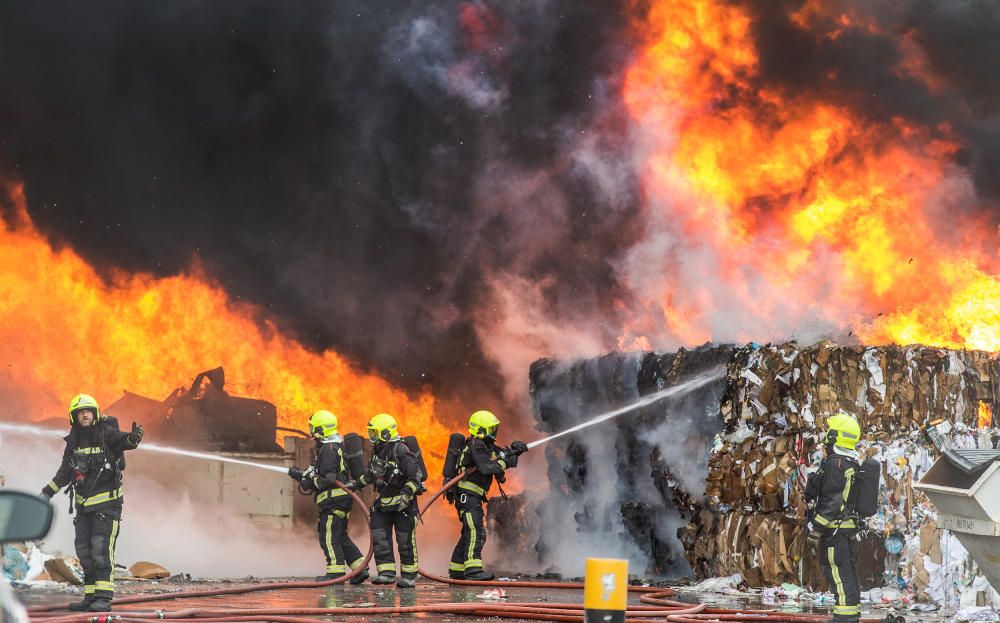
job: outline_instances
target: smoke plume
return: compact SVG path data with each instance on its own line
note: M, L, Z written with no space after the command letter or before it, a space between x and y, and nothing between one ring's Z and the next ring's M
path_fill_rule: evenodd
M636 191L625 161L624 120L614 90L628 52L627 16L615 3L535 2L446 4L423 2L352 3L180 2L159 6L67 5L58 11L15 5L0 8L0 77L7 93L0 101L0 174L24 181L31 215L54 243L70 245L97 266L172 275L196 265L237 299L255 303L315 350L331 348L404 387L431 387L477 408L503 395L504 348L491 342L494 327L521 344L516 384L522 392L527 363L539 354L568 346L555 329L533 330L511 316L523 298L548 327L560 316L569 335L591 331L591 319L611 313L611 302L621 291L609 262L635 236ZM589 342L614 338L610 325Z

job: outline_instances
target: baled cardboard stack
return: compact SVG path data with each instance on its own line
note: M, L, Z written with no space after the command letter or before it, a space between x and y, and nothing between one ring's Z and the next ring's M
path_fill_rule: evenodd
M994 447L993 431L977 427L981 411L995 411L1000 368L997 357L978 351L957 351L919 346L841 346L826 341L812 346L751 344L736 350L728 366L726 386L720 409L724 424L710 456L704 507L680 533L690 564L700 578L741 573L751 585L774 585L787 582L823 587L815 557L806 550L805 528L806 506L802 499L807 472L814 470L822 459L822 436L827 418L843 409L859 419L866 442L862 446L867 455L880 457L884 466L881 512L871 520L859 563L863 584L880 587L884 581L902 578L918 592L928 584L922 564L935 558L932 535L923 535L928 557L916 548L921 526L932 519L934 513L911 487L933 461L935 451L920 431L929 421L946 420L951 423L953 444L969 447ZM886 554L885 537L895 533L911 545L906 550L912 560L897 572L898 560Z

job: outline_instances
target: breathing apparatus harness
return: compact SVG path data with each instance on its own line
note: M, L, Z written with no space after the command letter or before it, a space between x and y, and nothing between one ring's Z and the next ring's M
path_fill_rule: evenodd
M123 485L122 476L124 457L117 457L113 460L108 450L105 438L105 425L117 425L117 421L106 416L100 419L96 418L91 426L97 429L94 434L99 437L99 445L103 460L84 498L91 497L105 469L113 469L115 473L115 489ZM79 437L83 428L74 422L74 428L70 434L74 449L70 464L74 471L72 480L66 489L66 494L69 498L68 514L73 514L74 510L77 486L82 486L89 475L93 459L87 458L81 465L81 455L76 452L80 442Z
M837 453L840 457L854 461L858 466L851 474L847 485L849 489L848 499L844 503L835 520L837 525L833 532L834 537L839 531L844 520L853 520L857 529L856 540L860 541L869 531L866 518L876 514L881 474L880 464L874 458L863 461L858 458ZM806 487L806 500L816 504L822 491L826 460L824 460L818 471L809 477ZM827 436L828 455L835 453L834 444L836 437L835 431L830 431ZM815 507L810 512L809 522L815 514Z
M305 482L310 482L317 474L316 466L319 459L319 447L323 445L335 443L342 443L343 439L339 434L335 434L321 439L315 438L316 443L311 452L311 463L306 469L302 471L301 477L298 482L298 490L301 495L312 495L317 492L311 489L306 489L303 484ZM339 454L340 461L339 472L343 473L347 472L347 469L343 450Z

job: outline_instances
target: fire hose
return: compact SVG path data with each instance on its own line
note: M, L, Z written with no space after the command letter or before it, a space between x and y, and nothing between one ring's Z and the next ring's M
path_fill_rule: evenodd
M409 606L371 607L226 609L191 608L169 611L116 611L112 613L83 612L71 614L55 613L67 609L68 604L29 607L30 618L41 623L190 623L319 623L315 617L372 615L443 614L573 623L584 622L584 610L579 603L555 603L509 602L500 604L445 603ZM818 623L830 620L826 615L792 614L769 610L741 610L718 608L672 600L677 592L668 588L628 586L629 592L640 594L641 605L627 605L625 621L631 623L706 623L719 622ZM127 597L113 600L115 607L180 599L244 594L263 591L329 587L346 582L366 569L373 556L374 544L370 537L369 550L362 564L341 577L325 581L271 582L232 588L180 591L175 593ZM533 581L472 581L442 577L420 569L419 574L432 581L454 585L513 588L584 589L584 583ZM448 490L474 469L474 467L450 480L431 496L419 511L421 517ZM356 492L347 490L368 518L369 514L364 502ZM864 619L864 623L881 623L882 619ZM338 480L334 485L344 488Z

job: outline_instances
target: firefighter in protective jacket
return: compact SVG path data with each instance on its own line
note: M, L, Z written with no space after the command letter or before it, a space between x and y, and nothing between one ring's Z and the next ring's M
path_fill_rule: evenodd
M418 511L415 497L423 491L418 459L402 440L397 431L397 423L391 415L383 413L371 419L367 427L368 438L374 445L366 472L357 482L345 483L350 489L374 485L376 496L370 520L377 574L371 581L375 584L390 584L394 582L401 588L414 588L419 566L415 534ZM394 530L400 559L400 575L397 580L392 536Z
M528 449L524 442L514 441L509 449L498 447L495 442L500 422L491 411L476 411L469 419L469 436L456 464L460 472L475 466L475 471L465 476L449 494L448 498L456 505L461 526L461 536L453 552L449 568L449 576L454 579L481 580L493 579L493 575L483 569L482 552L486 539L484 502L494 479L502 483L507 469L517 466L519 455Z
M826 457L819 471L811 477L807 487L807 500L816 503L808 527L811 539L818 540L818 551L821 569L834 592L833 622L838 623L856 623L860 617L860 589L857 571L857 539L859 524L853 505L856 495L851 494L860 466L860 458L855 449L860 438L860 426L854 417L842 411L827 420Z
M95 399L87 394L79 394L71 400L69 410L70 432L65 438L66 444L61 464L55 476L42 490L41 495L50 499L64 487L69 486L71 505L76 507L75 528L75 549L84 572L84 600L69 606L69 610L104 612L110 610L114 591L114 572L115 548L122 516L123 498L122 470L124 466L124 450L136 449L143 436L143 427L133 422L131 432L120 432L117 420L102 413Z
M302 491L314 493L319 515L317 530L321 547L325 555L327 563L325 575L317 577L317 582L342 577L350 570L362 565L364 557L348 534L348 520L353 501L349 493L334 484L338 481L343 484L350 481L343 446L343 439L338 433L338 419L331 411L318 410L309 419L309 430L315 441L315 462L304 471L294 467L289 468L288 474L298 482ZM350 583L359 584L369 577L366 568L350 579Z

